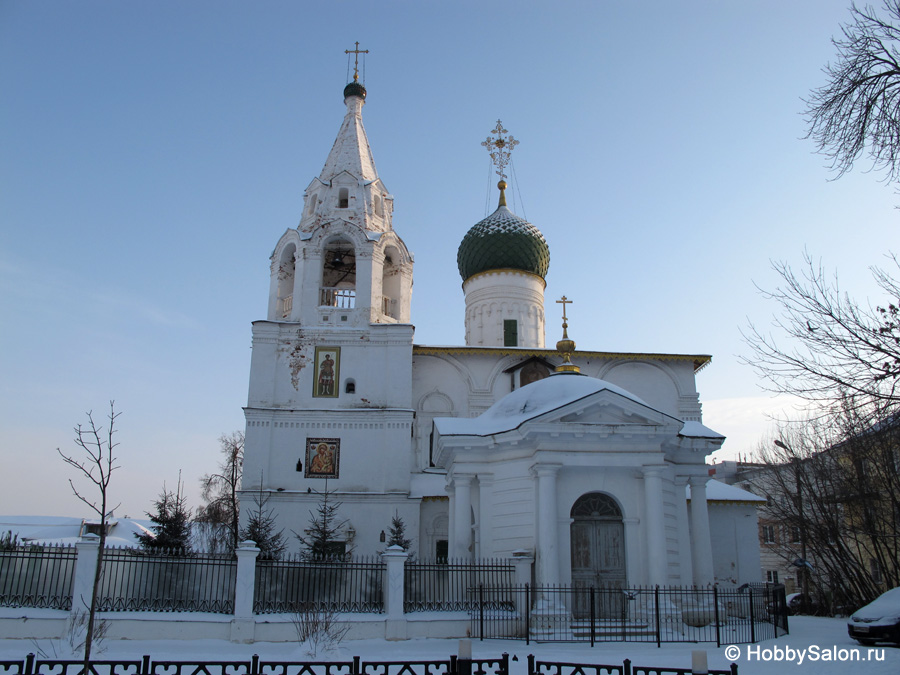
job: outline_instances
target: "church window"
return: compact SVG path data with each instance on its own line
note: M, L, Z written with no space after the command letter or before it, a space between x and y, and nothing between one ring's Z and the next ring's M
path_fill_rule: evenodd
M504 320L503 324L504 342L504 346L518 346L517 320Z
M339 189L338 204L338 208L349 208L349 191L347 187L343 187Z
M278 260L277 277L277 316L273 318L282 319L289 319L292 311L292 298L295 274L295 255L296 249L295 245L291 244L286 246Z
M399 314L401 287L401 275L399 266L400 256L396 246L387 246L384 252L384 260L382 270L382 296L381 307L383 315L396 319L400 318Z
M435 542L435 562L439 564L446 564L448 561L449 548L447 539L440 539Z
M349 394L353 394L356 392L355 381L352 379L348 379L345 384L345 393Z
M374 203L374 211L377 216L383 216L384 212L383 208L383 204L380 195L375 195L373 199Z

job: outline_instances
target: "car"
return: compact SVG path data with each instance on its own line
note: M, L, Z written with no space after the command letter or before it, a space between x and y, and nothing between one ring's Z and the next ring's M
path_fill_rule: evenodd
M819 606L815 599L801 593L792 593L785 596L785 602L787 609L789 615L819 615Z
M881 641L892 642L900 646L900 587L896 587L884 593L871 603L859 609L853 613L848 623L849 636L864 645L871 645Z

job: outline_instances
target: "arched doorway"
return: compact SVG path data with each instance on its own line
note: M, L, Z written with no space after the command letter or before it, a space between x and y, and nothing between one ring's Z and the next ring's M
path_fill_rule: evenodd
M580 496L569 513L573 520L570 528L572 579L573 588L584 589L584 593L576 593L574 611L577 618L590 616L589 587L610 590L596 593L596 617L609 619L622 617L622 594L613 590L625 587L626 580L624 530L621 509L611 496L597 491Z

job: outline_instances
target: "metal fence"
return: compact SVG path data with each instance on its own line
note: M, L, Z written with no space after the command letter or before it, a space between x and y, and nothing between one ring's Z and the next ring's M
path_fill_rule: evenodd
M13 549L0 551L0 606L48 608L69 610L72 603L72 584L77 554L73 547L20 546Z
M103 611L194 611L231 614L234 610L234 592L237 564L233 556L201 555L178 556L150 554L134 549L105 549L98 598L98 610Z
M313 661L276 661L262 660L257 654L243 661L154 661L147 655L135 660L91 660L90 669L91 675L337 675L472 675L509 675L509 657L505 653L497 658L463 660L451 655L447 660L427 661L363 662L357 655L348 661L323 662ZM0 671L6 675L81 675L84 663L80 660L53 660L38 658L32 653L22 660L0 660Z
M342 558L311 561L297 558L272 561L258 560L256 568L254 598L254 614L285 613L313 610L380 613L384 611L383 584L385 565L378 557L346 560Z
M690 668L671 668L655 666L634 666L629 659L625 659L621 665L617 664L607 665L541 661L536 660L533 655L528 655L528 675L689 675L694 671ZM711 669L704 671L710 675L738 675L738 665L733 662L728 670L717 670Z
M512 596L499 597L494 589L508 589L515 584L514 566L507 561L501 560L444 560L440 561L421 561L407 562L404 569L404 612L429 611L469 611L477 600L468 593L468 589L481 588L483 597L486 593L494 602L512 602Z
M787 632L783 586L746 585L739 588L653 587L589 587L547 586L533 588L526 586L485 589L470 589L471 607L471 634L478 638L506 638L558 642L633 641L660 644L664 642L714 642L718 645L751 643L776 637Z

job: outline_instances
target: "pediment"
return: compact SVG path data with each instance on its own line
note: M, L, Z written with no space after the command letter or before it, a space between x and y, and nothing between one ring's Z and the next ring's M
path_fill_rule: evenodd
M527 433L530 428L539 427L547 431L548 426L577 426L584 430L593 427L620 427L627 425L638 427L653 427L676 435L684 424L681 420L655 409L619 388L597 380L578 382L591 388L580 391L565 389L561 392L545 391L551 383L544 381L523 388L506 397L478 418L451 418L435 419L435 426L440 436L471 436L476 437L493 436L509 432ZM563 393L567 395L555 397L543 394Z

